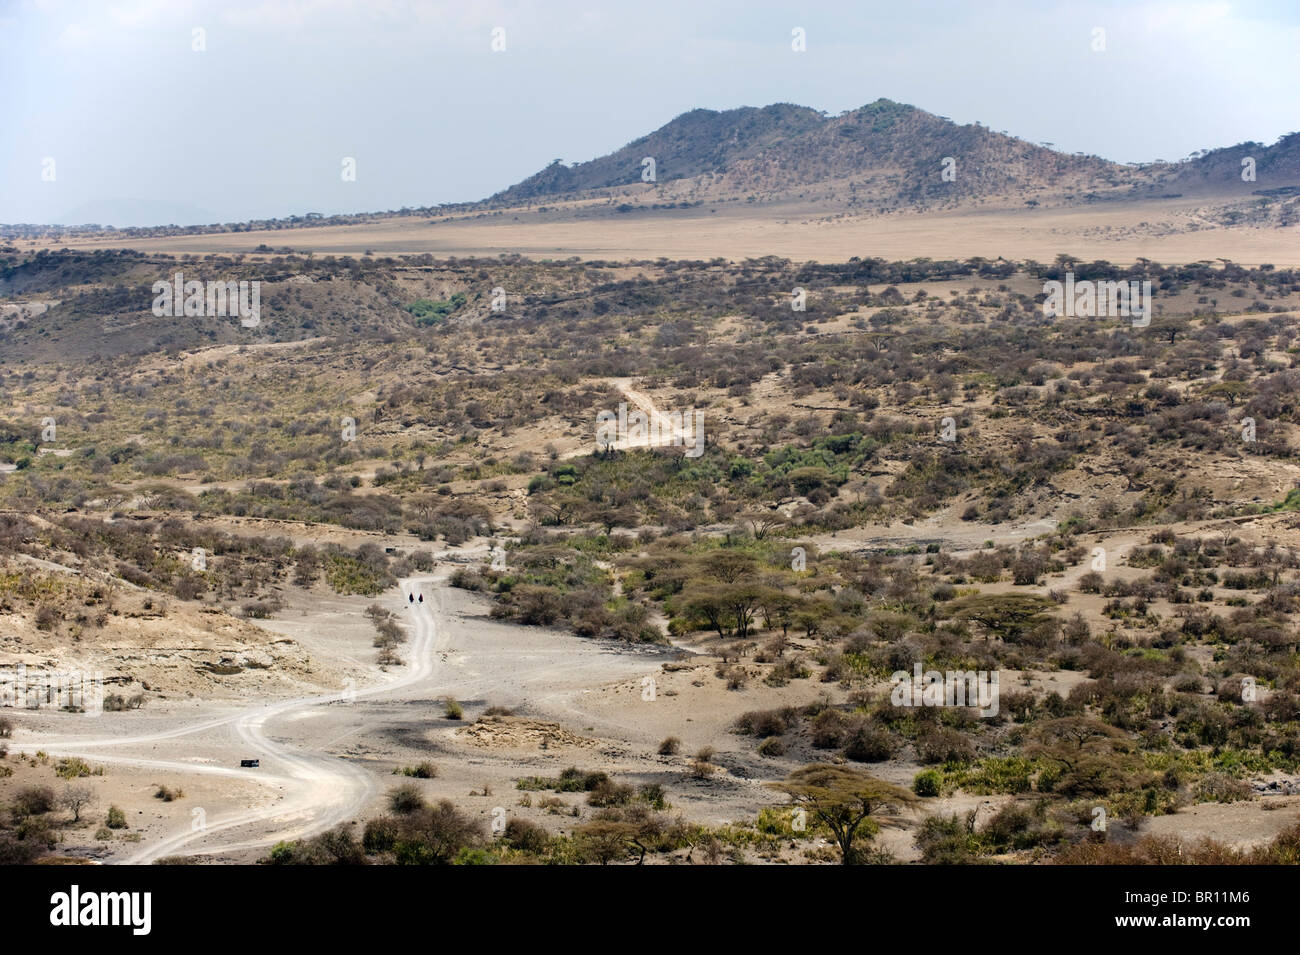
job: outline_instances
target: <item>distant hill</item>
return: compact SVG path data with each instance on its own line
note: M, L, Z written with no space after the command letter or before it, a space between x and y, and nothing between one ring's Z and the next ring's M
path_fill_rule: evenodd
M754 159L779 146L783 141L808 135L826 124L822 114L809 108L787 104L778 104L759 108L745 107L721 112L699 108L683 114L654 132L606 156L569 167L557 160L538 173L492 197L492 201L511 203L625 185L641 181L643 159L648 156L655 158L657 181L684 179L711 173L719 173L744 160Z
M1191 228L1238 225L1284 228L1300 224L1300 133L1289 133L1270 146L1255 142L1204 150L1181 161L1123 165L1095 155L1069 154L973 123L961 125L913 106L881 99L837 116L789 103L724 110L693 109L608 155L569 165L557 160L531 176L479 202L327 216L312 212L285 218L218 224L205 211L181 202L130 200L88 203L63 216L64 226L0 224L0 236L63 243L70 238L106 235L121 238L309 230L325 227L372 225L394 218L471 217L590 200L578 213L600 216L643 210L734 203L732 208L793 203L816 215L897 213L950 208L1025 208L1187 197L1197 205ZM647 156L654 160L653 182L642 179ZM1242 179L1244 159L1253 160L1254 179Z
M1255 189L1300 186L1300 134L1291 134L1269 148L1255 142L1216 150L1181 163L1120 164L1095 156L1064 153L974 124L960 125L912 106L883 99L833 118L791 103L719 111L695 109L609 155L568 166L558 161L488 200L489 204L506 206L611 194L642 198L653 189L657 198L715 200L777 201L793 198L830 201L881 211L911 205L965 204L997 197L1038 202L1065 202L1164 195L1174 190L1245 196ZM1241 159L1248 155L1256 160L1256 182L1242 181ZM645 156L655 160L655 184L641 180Z
M1190 189L1212 189L1223 183L1235 184L1241 188L1268 194L1275 189L1300 189L1300 132L1293 132L1282 137L1272 146L1254 142L1248 142L1229 147L1204 151L1189 161L1175 165L1167 183ZM1242 179L1245 159L1254 159L1254 181L1247 181Z

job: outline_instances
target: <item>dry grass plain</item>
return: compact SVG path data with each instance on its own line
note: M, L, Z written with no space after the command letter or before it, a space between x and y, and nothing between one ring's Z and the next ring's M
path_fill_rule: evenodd
M356 225L250 232L132 238L119 236L71 237L54 245L72 248L125 248L178 254L251 253L261 244L323 255L393 255L429 253L439 257L515 254L538 259L578 258L588 260L755 258L772 255L796 261L841 262L856 256L890 259L987 257L1050 262L1063 251L1084 259L1128 263L1144 258L1168 264L1225 258L1244 265L1271 263L1280 267L1300 265L1300 230L1218 225L1209 217L1215 203L1204 197L1034 208L995 206L877 215L857 214L815 204L758 205L706 204L689 209L655 210L639 208L622 215L588 203L556 203L545 212L514 210L482 214L457 214L435 220L412 216L379 217ZM44 248L49 242L17 242L20 248Z

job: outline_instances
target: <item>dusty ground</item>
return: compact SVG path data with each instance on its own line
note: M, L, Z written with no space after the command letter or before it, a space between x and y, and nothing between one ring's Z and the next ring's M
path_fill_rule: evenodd
M242 621L172 600L167 616L142 607L143 596L123 591L131 639L87 643L78 662L148 682L153 694L143 710L92 717L48 711L17 713L0 803L22 784L65 785L52 768L61 756L78 754L104 773L77 781L95 789L98 803L81 824L65 830L64 852L111 862L147 862L160 856L195 853L226 861L255 861L273 842L379 814L387 788L409 780L431 799L446 798L487 821L515 814L565 832L591 814L581 794L562 794L548 809L540 803L549 793L523 794L514 785L522 775L554 776L569 766L604 771L622 782L662 784L674 814L708 825L753 819L760 809L783 801L762 785L827 754L794 746L781 758L760 757L752 740L730 732L740 712L803 704L819 694L843 703L845 693L836 684L769 686L752 679L743 691L730 691L715 675L710 639L697 634L666 651L588 640L555 630L502 623L488 617L488 598L445 586L452 565L482 560L489 543L480 540L437 555L438 572L374 598L336 596L319 584L309 593L285 587L285 605L270 621ZM956 554L1029 539L1055 529L1058 514L995 526L961 521L958 500L923 519L853 528L812 539L820 550L900 551L936 542ZM1144 831L1255 845L1296 821L1289 797L1267 797L1227 805L1199 804L1150 821ZM225 532L352 546L371 541L406 552L431 547L408 535L386 536L303 522L224 517L209 522ZM1284 513L1170 525L1179 536L1229 532L1251 544L1293 541L1298 518ZM1259 473L1230 470L1202 475L1227 497L1252 492L1274 499L1296 478L1293 465L1252 463ZM397 614L408 633L403 666L384 670L374 663L373 630L362 611L375 601ZM1148 527L1111 529L1080 542L1106 550L1108 576L1132 579L1146 572L1124 564L1129 551L1150 539ZM1074 592L1088 561L1045 579L1039 591L1070 591L1066 613L1082 612L1096 630L1115 628L1100 612L1106 598ZM1106 485L1107 476L1079 468L1052 478L1067 503L1121 492ZM708 407L709 422L742 421L782 400L760 385L750 397ZM992 814L1010 798L962 794L925 803L926 812ZM635 406L679 407L674 391L619 378L609 382ZM27 624L0 663L38 663L55 651ZM1016 675L1015 686L1065 694L1087 675L1063 671ZM877 841L904 862L917 858L911 826L887 825ZM870 767L880 777L907 787L921 766L898 759ZM513 432L513 447L539 451L557 436L543 425ZM126 809L130 828L99 840L95 835L110 803ZM696 751L716 749L714 774L699 780L689 771ZM438 766L437 778L410 780L393 772L427 760ZM678 756L658 756L658 744L669 735L683 741ZM464 720L447 720L442 701L449 696L462 702ZM814 391L794 404L813 409L833 396ZM160 783L185 794L169 803L152 796ZM239 673L214 673L210 665L227 660L242 665ZM525 477L514 476L506 494L521 494ZM1169 616L1174 608L1156 599L1151 612ZM473 492L478 483L457 481L453 493ZM263 760L258 770L238 768L245 757ZM489 707L507 708L512 715L483 717ZM417 592L426 600L414 610L405 595ZM908 413L932 415L934 408L908 408ZM1013 589L1006 583L986 586L988 592Z
M416 217L395 217L358 225L278 231L147 238L68 239L58 244L73 248L126 247L147 251L185 253L248 253L261 244L323 254L417 254L489 256L512 252L534 258L635 259L740 259L774 255L798 261L844 261L853 256L879 256L887 259L997 257L1051 261L1064 249L1081 258L1130 262L1142 256L1164 264L1226 258L1243 264L1272 263L1279 266L1300 265L1300 246L1292 230L1216 226L1205 218L1203 199L1172 199L1061 208L997 208L871 216L835 213L813 206L735 208L729 205L590 219L575 218L562 210L556 215L509 211L499 216L432 220Z
M429 799L447 798L485 821L519 815L557 831L568 831L592 812L581 794L561 794L544 809L545 792L521 793L514 785L521 776L553 776L570 766L607 772L621 782L662 784L674 814L708 825L753 819L760 809L784 801L762 785L819 755L796 746L776 760L758 756L752 741L729 731L739 711L805 703L816 691L842 702L838 685L770 687L753 679L742 692L730 691L714 674L707 638L668 650L588 640L554 630L501 623L488 617L486 597L445 586L446 568L483 550L477 541L462 553L442 552L436 576L408 581L378 599L406 625L405 665L384 670L373 664L372 633L360 612L370 599L315 596L285 609L261 628L293 639L317 665L343 682L300 694L282 688L214 698L167 696L138 711L89 716L55 712L14 712L16 727L5 762L14 774L0 780L0 801L22 784L66 785L53 772L59 757L77 754L102 773L75 781L92 786L97 799L80 824L64 830L63 852L110 862L147 862L164 855L200 854L213 860L253 862L274 842L380 813L385 791L398 782L414 782ZM1144 831L1254 845L1294 822L1294 798L1268 797L1226 805L1201 804L1149 821ZM1026 527L921 528L863 528L822 542L825 547L852 547L933 535L953 547L978 548L983 539L1014 540L1032 530ZM961 794L925 803L926 812L992 814L1012 797ZM911 815L888 821L876 842L905 862L916 858ZM1237 524L1237 534L1260 541L1286 533L1287 514ZM1066 693L1083 673L1027 673L1017 684ZM1121 530L1097 537L1116 568L1143 533ZM920 766L895 759L872 767L873 774L907 787ZM129 827L106 840L95 838L110 803L126 809ZM713 746L716 772L701 781L689 772L696 751ZM425 761L437 765L436 779L405 779L393 771ZM683 742L678 756L658 756L658 743L671 734ZM463 720L447 719L442 702L450 696L464 705ZM153 797L160 783L184 794L169 803ZM1097 598L1075 595L1070 605L1090 613ZM260 758L259 769L238 768L244 758ZM488 707L506 708L511 715L483 716ZM423 593L425 602L411 605L407 593ZM1045 588L1071 581L1048 579Z

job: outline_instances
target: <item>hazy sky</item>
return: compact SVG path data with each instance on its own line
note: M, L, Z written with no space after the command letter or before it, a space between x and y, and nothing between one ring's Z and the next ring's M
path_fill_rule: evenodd
M0 222L66 222L77 210L151 199L157 211L126 215L208 222L299 214L371 211L484 198L557 159L575 162L608 153L687 110L792 102L836 113L886 96L953 119L1121 161L1181 158L1194 150L1252 140L1268 143L1300 126L1300 0L1243 3L872 0L849 2L482 0L106 0L0 0ZM340 179L343 157L356 160L356 182ZM807 52L791 51L793 28L806 31ZM505 51L492 51L493 29L504 28ZM1094 28L1103 28L1105 51L1094 51ZM204 52L195 51L195 28L203 29ZM53 158L54 181L41 179Z

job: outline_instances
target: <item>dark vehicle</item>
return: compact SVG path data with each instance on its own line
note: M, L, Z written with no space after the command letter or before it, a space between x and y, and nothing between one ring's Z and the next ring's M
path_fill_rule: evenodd
M242 759L240 762L240 768L260 768L260 759Z

